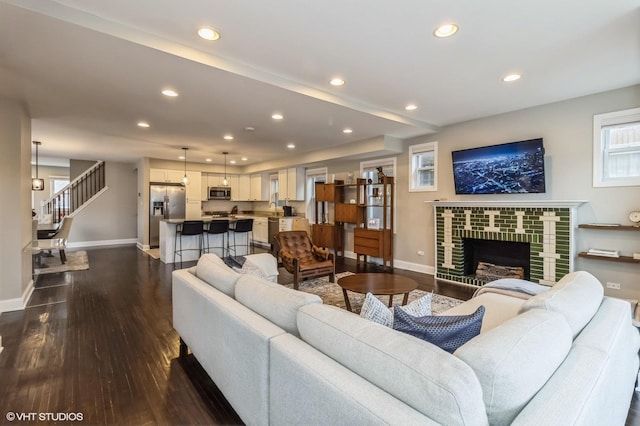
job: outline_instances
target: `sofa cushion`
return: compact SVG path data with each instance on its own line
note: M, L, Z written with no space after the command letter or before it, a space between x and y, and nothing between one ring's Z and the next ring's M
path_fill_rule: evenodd
M213 253L209 253L201 256L197 263L195 275L199 278L220 291L231 297L234 297L236 283L240 275L225 264L223 260Z
M549 290L532 297L522 305L521 312L525 312L532 309L543 309L559 313L565 318L571 329L573 337L576 337L597 311L602 301L604 292L602 284L590 273L583 271L578 271L566 275Z
M277 279L279 272L276 258L271 253L259 253L257 254L252 254L245 256L245 261L242 268L243 272L247 270L247 273L262 276L269 281L277 283Z
M520 313L520 309L525 300L497 293L484 293L438 314L451 316L456 315L469 315L476 311L479 306L485 306L485 311L482 322L481 333L489 330Z
M371 293L367 293L360 312L360 316L366 319L389 327L393 327L393 309L388 307L375 296ZM424 296L404 306L399 306L400 309L413 316L419 316L431 315L431 308L432 294L429 293Z
M467 364L432 344L364 319L354 314L333 306L312 304L300 308L298 315L298 325L301 337L304 341L367 380L440 424L453 425L486 425L487 421L480 384L475 374Z
M479 334L481 329L482 321L485 310L484 306L479 306L475 312L469 315L449 316L429 316L415 317L405 312L398 307L394 308L394 315L393 328L404 333L414 336L431 343L450 353L452 353L461 346Z
M300 307L309 304L322 304L322 300L319 296L287 288L260 278L249 275L241 275L236 284L235 291L235 296L236 300L263 317L271 321L293 335L299 336L297 324L297 312Z
M569 352L572 342L571 331L565 319L559 314L538 309L534 309L517 316L475 338L459 348L454 355L469 365L475 372L481 384L489 423L503 425L510 424L517 415L543 386L561 364Z

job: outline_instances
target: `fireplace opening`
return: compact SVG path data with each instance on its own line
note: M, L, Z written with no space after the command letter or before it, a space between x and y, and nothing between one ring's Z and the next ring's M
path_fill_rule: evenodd
M507 268L496 268L508 270L504 276L508 276L519 268L522 268L522 279L530 280L530 244L525 242L518 242L491 240L468 238L463 238L463 244L464 266L464 274L470 276L476 276L476 272L480 263L496 265ZM495 276L488 278L478 276L477 278L484 279L488 281L500 278Z

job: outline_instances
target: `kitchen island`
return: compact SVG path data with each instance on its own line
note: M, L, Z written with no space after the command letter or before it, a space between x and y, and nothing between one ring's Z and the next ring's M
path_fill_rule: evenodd
M176 238L176 231L177 225L183 223L186 219L164 219L160 221L160 233L159 238L160 260L164 263L173 263ZM182 236L182 250L189 250L182 253L182 261L196 261L200 256L198 251L199 243L199 236ZM246 246L249 235L246 233L240 233L235 236L238 247L237 256L242 256L248 254ZM203 221L205 226L205 231L203 235L203 246L206 250L207 244L207 236L206 229L211 221L216 220L229 220L230 223L234 222L239 218L231 217L222 218L203 217ZM211 247L218 247L222 246L222 242L223 234L212 234L208 236ZM225 236L225 242L233 242L234 235L233 231L229 231L228 239ZM222 256L220 248L212 248L212 252ZM175 256L176 263L180 261L181 257L178 255Z

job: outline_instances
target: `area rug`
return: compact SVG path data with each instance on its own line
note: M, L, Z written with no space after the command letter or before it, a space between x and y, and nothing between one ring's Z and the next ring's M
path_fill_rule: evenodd
M336 283L329 282L328 277L320 277L322 278L311 279L303 281L299 284L299 290L314 294L320 296L324 303L346 309L342 288ZM432 302L432 314L440 313L457 305L464 301L433 293ZM348 295L353 312L358 313L360 312L365 295L348 291ZM417 299L427 294L427 292L420 290L413 290L409 295L409 302ZM403 295L395 295L393 301L394 306L402 304ZM336 273L336 281L340 278L354 274L351 272ZM377 296L386 305L389 300L389 296ZM283 285L289 288L293 288L293 283Z
M65 264L61 264L60 256L55 252L53 257L41 256L41 262L45 267L35 269L35 274L45 274L72 271L85 270L89 269L89 264L87 252L83 250L78 251L66 251L67 260Z

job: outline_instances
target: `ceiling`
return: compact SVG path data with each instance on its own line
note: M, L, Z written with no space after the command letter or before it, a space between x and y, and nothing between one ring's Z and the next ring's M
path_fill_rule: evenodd
M402 139L436 132L442 126L640 83L640 0L543 0L524 2L501 0L402 0L281 0L277 1L167 0L0 0L0 97L23 100L32 118L32 138L41 141L40 156L49 157L133 162L142 157L176 160L184 146L189 148L188 161L221 165L224 151L238 166L263 164L323 152L325 158L358 154L357 142L385 136ZM442 23L456 23L460 30L450 38L435 38L432 31ZM205 24L221 32L219 41L205 41L195 31ZM523 74L519 81L504 83L501 78L512 71ZM180 93L171 99L160 93L167 87ZM328 83L336 76L347 82L338 88ZM277 122L270 117L277 111L285 117ZM413 112L404 109L410 102L418 106ZM139 121L149 122L149 129L136 126ZM222 137L228 133L235 137L230 142Z

